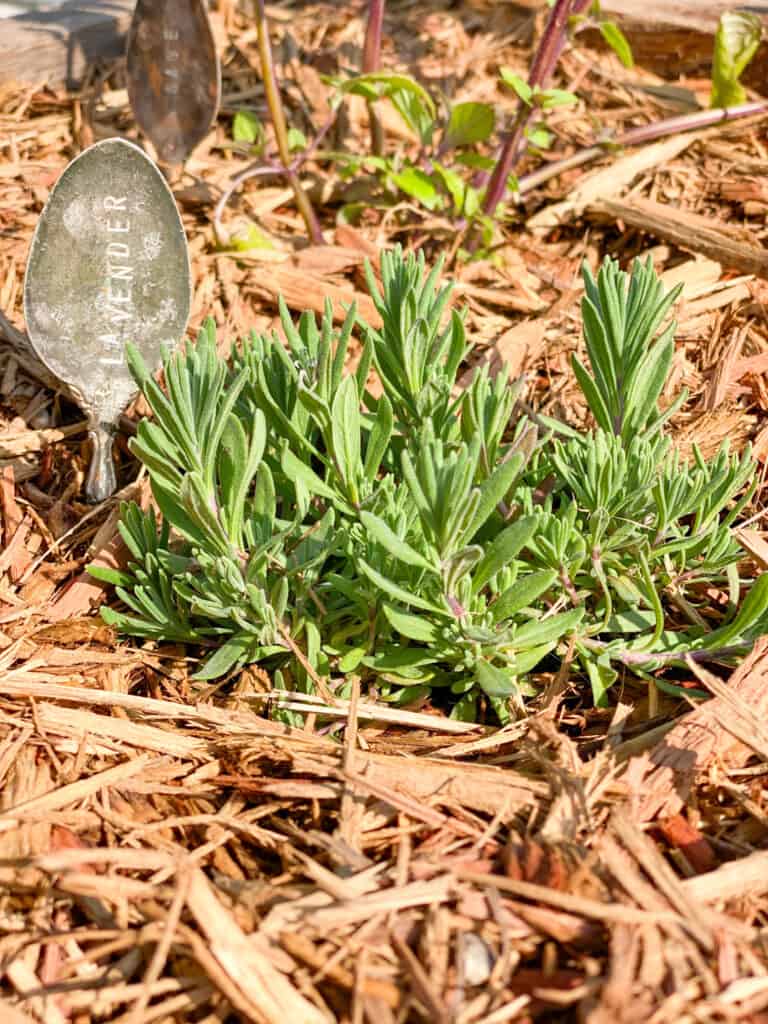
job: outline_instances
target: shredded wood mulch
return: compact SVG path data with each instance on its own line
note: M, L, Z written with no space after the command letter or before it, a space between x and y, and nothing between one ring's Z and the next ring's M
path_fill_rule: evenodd
M359 691L347 702L276 691L257 667L215 686L192 681L196 652L172 647L141 648L116 638L97 616L98 603L112 598L83 572L89 562L117 565L125 555L115 530L120 499L150 500L126 445L142 403L126 411L119 447L122 492L96 508L84 504L85 423L25 345L20 293L30 237L50 189L68 161L85 145L114 133L136 137L119 64L95 68L80 92L7 86L0 96L0 308L8 318L0 332L0 1016L2 1024L299 1022L501 1024L508 1021L768 1022L768 637L728 679L691 664L688 684L713 696L694 706L627 679L608 710L598 710L563 676L548 678L529 718L499 731L447 720L427 703L403 711L375 706ZM543 180L511 214L493 259L456 266L456 300L468 306L468 330L478 344L470 360L526 374L529 403L579 426L588 421L567 361L579 344L580 260L650 254L669 285L684 283L669 399L685 385L691 395L673 423L678 444L712 454L727 437L735 451L752 442L762 476L741 535L756 570L768 568L763 524L768 433L767 118L753 119L655 142ZM365 175L346 181L326 162L304 168L330 245L309 248L289 193L279 179L253 179L236 192L220 217L223 231L254 223L272 247L233 253L213 232L214 206L251 158L231 144L231 115L245 106L267 121L252 24L229 3L220 2L215 24L224 58L224 99L218 124L173 183L191 246L195 292L192 332L207 314L217 319L223 352L238 334L275 327L278 294L295 310L361 301L362 263L396 240L435 257L455 242L451 222L408 203L368 205L355 227L341 221L338 209L371 196ZM394 5L386 25L385 60L459 100L487 100L508 116L515 105L497 78L501 63L524 74L542 12L507 4L427 3ZM562 59L560 84L585 98L577 109L552 115L557 153L566 155L591 142L598 125L616 132L679 112L707 95L706 75L666 81L642 65L627 72L612 56L578 43ZM310 137L328 117L324 73L357 65L363 32L362 5L280 3L268 8L291 120ZM366 151L365 106L349 105L333 145ZM302 713L303 728L282 725L279 709ZM409 146L400 126L384 118L391 140Z

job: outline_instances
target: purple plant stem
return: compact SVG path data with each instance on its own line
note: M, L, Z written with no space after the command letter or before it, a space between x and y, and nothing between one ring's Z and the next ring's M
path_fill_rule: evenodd
M553 73L566 42L568 17L579 14L587 7L590 0L556 0L550 14L530 69L527 84L532 88L545 88ZM500 154L490 178L483 203L483 212L491 217L504 196L509 175L519 160L525 147L525 129L535 109L520 101L511 131L505 137Z
M707 109L658 121L632 129L612 139L607 139L580 150L562 159L546 165L520 178L518 184L518 194L524 194L563 172L585 164L605 153L607 144L623 147L650 142L677 133L700 129L752 115L768 112L768 100L748 102L727 108Z
M369 0L368 9L368 18L364 45L363 62L363 68L364 74L378 70L380 60L381 42L385 0Z
M364 74L372 73L378 70L380 65L382 29L385 4L385 0L369 0L368 7L368 16L364 46L362 68ZM372 153L377 156L383 155L384 149L384 133L383 126L374 101L368 101L367 105L371 137L371 145Z
M532 87L536 86L545 87L555 68L566 42L567 36L568 18L582 13L592 0L566 0L561 5L558 1L553 8L533 60L529 73L528 84Z

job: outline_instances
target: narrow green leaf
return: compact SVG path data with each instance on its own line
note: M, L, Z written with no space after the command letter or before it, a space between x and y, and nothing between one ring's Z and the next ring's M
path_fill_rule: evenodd
M522 676L534 669L541 661L556 645L556 641L551 641L527 649L523 651L517 652L510 662L510 669L516 676Z
M465 535L466 539L471 539L490 517L507 495L520 474L526 460L522 453L515 453L505 462L498 466L480 487L480 500L472 521Z
M444 618L447 614L446 610L427 600L411 593L388 579L363 560L359 558L358 563L360 570L373 584L398 602L438 614Z
M632 608L615 612L605 626L605 632L609 634L631 634L644 632L655 627L655 614L652 610L637 608Z
M484 660L480 660L474 665L475 677L478 685L489 697L507 697L519 694L516 677L509 672L501 669Z
M618 678L618 673L613 669L608 661L601 658L596 659L588 653L583 658L590 681L594 703L596 707L606 707L608 703L607 692Z
M88 574L95 579L113 585L127 588L133 586L136 581L135 577L130 573L97 565L92 563L86 567Z
M540 520L535 514L517 520L499 533L485 551L473 574L472 587L473 593L477 593L498 571L510 563L533 535Z
M385 548L387 552L397 559L407 564L433 572L437 571L434 565L404 540L398 537L383 520L371 513L362 510L360 514L360 520L372 537Z
M386 395L382 394L378 401L375 419L367 441L364 469L364 475L370 481L375 480L383 458L389 446L392 437L394 421L393 408L391 403Z
M768 613L768 572L764 572L755 581L749 590L737 614L732 621L707 635L697 646L707 649L712 649L724 646L744 636Z
M374 655L363 659L364 663L380 672L389 671L397 671L405 668L420 667L433 664L437 661L437 657L426 648L418 648L397 646L393 645L385 648Z
M611 21L601 21L598 26L602 36L607 43L615 53L625 68L632 68L634 65L634 60L630 44L622 31L616 23Z
M524 575L498 597L492 604L490 608L495 622L501 622L534 603L541 595L551 588L557 578L557 573L553 570L542 570Z
M660 340L647 351L626 391L623 435L627 441L644 429L646 425L658 413L657 404L670 370L674 353L674 345L670 337Z
M354 377L348 376L343 381L333 401L331 409L331 424L334 450L334 454L339 464L344 482L349 487L355 487L361 470L360 447L360 416L358 392Z
M154 500L161 514L180 534L197 547L204 550L206 546L206 533L186 512L181 502L180 492L178 488L167 489L154 478L151 483L151 487Z
M400 635L419 642L428 643L437 643L439 636L438 631L432 622L426 617L412 615L395 606L385 602L382 607L385 617L390 624Z
M254 638L250 636L234 636L220 647L207 659L203 665L191 678L198 680L207 680L219 678L227 673L235 667L245 663L254 645Z
M335 500L339 497L334 490L328 485L305 463L298 458L289 448L285 447L282 452L281 463L283 471L291 482L300 482L308 489L311 494L331 500Z
M338 664L339 671L345 674L353 672L358 668L366 652L366 648L358 646L352 648L344 653L339 659Z
M248 444L244 429L236 416L231 414L222 437L217 468L217 474L220 486L222 507L226 510L228 520L238 512L233 506L233 497L237 492L239 483L246 471L248 452Z
M577 356L573 355L571 361L572 366L579 385L598 426L607 432L614 433L614 426L608 408L595 382Z
M583 607L560 613L545 619L532 621L516 631L513 642L515 649L520 649L537 646L557 641L562 636L576 627L583 617L584 611Z

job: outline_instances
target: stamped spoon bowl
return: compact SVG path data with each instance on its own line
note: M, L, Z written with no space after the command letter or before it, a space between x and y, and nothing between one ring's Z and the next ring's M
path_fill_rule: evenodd
M139 147L118 137L95 143L71 162L55 184L38 223L29 253L24 286L24 309L29 338L40 359L68 387L88 416L93 455L86 484L86 495L91 502L102 501L117 489L112 447L116 419L137 390L125 360L125 344L132 341L150 367L159 367L164 349L177 347L186 329L191 302L190 267L186 239L175 200L161 172Z
M208 13L203 0L137 0L128 36L126 53L128 93L136 120L142 131L151 140L162 164L180 165L208 132L218 110L221 90L220 67Z

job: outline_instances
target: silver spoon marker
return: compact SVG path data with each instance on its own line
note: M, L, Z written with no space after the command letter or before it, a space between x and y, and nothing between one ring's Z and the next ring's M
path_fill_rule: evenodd
M208 13L203 0L138 0L128 34L126 54L128 93L137 123L153 144L162 163L180 165L208 132L216 116L221 95L221 73Z
M24 309L29 338L39 357L57 377L66 383L89 418L89 431L94 450L85 491L90 501L102 501L117 489L112 449L116 419L137 390L125 360L125 344L132 341L151 368L160 365L163 349L176 347L186 331L191 301L191 276L186 238L176 203L162 173L137 145L116 137L92 145L69 164L53 188L37 226L29 253L24 286Z

